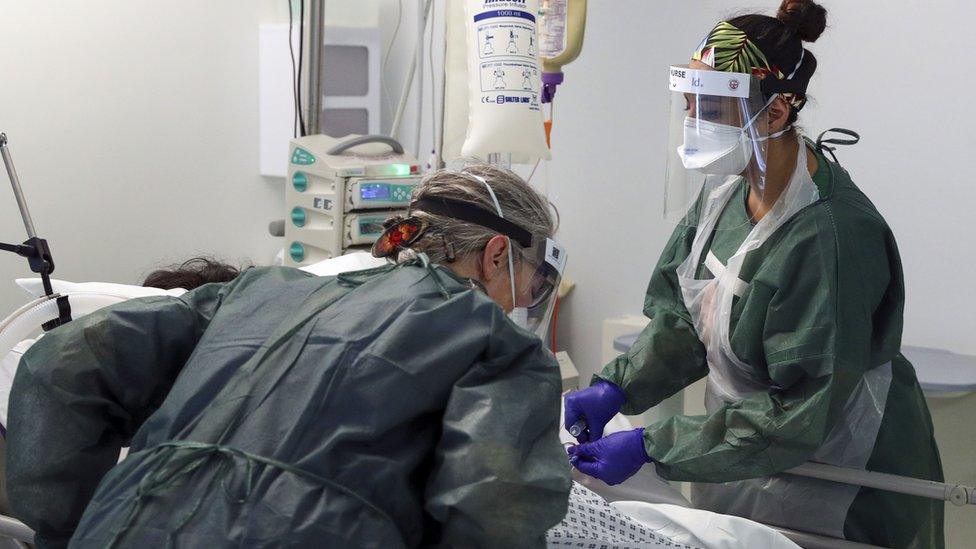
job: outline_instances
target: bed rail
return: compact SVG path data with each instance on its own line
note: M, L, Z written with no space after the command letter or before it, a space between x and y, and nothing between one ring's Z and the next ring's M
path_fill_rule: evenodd
M976 488L959 484L950 484L895 475L841 467L818 463L809 462L785 472L790 474L840 483L860 486L943 501L950 502L958 506L976 505Z
M789 529L770 525L766 525L779 532L792 541L804 549L885 549L878 546L838 539Z

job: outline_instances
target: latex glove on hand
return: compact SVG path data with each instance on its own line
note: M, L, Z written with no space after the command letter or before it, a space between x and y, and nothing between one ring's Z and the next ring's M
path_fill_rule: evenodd
M638 472L642 466L653 461L646 454L643 438L644 427L633 430L614 433L598 440L569 448L570 463L581 472L598 479L609 485L616 485L625 481Z
M585 421L586 427L579 435L574 435L578 442L583 443L602 439L604 427L620 410L626 400L626 396L621 388L612 383L602 380L587 388L569 393L565 397L565 426L568 431L572 426L581 420Z

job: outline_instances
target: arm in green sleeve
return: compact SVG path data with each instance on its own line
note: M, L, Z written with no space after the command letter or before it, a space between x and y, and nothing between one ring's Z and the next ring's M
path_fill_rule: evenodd
M774 474L807 461L822 443L831 424L832 401L847 401L835 386L833 375L802 379L784 391L766 393L754 393L738 402L725 405L709 416L675 416L646 428L644 435L646 453L656 462L661 475L670 480L708 482L725 482ZM829 371L838 365L829 357L814 360L820 364L810 364L813 368L826 367ZM791 367L803 368L802 364L793 363Z
M872 312L888 284L887 267L883 259L873 266L851 253L849 260L840 264L838 257L846 257L843 243L834 234L829 219L811 218L795 223L776 251L764 260L771 268L756 273L731 340L732 349L761 375L769 376L769 390L748 394L738 402L726 404L707 416L676 416L645 429L645 449L667 479L688 481L725 482L774 474L808 461L825 440L866 371L875 365L871 356ZM866 238L867 230L848 239Z
M543 349L539 340L515 329L497 308L498 316L493 327L486 360L477 363L455 383L443 419L442 435L436 450L436 464L426 489L426 509L441 525L441 545L455 547L545 547L545 531L564 518L571 484L568 460L558 437L560 382L556 360Z
M169 297L134 299L96 312L58 328L39 340L24 356L17 371L10 398L10 418L7 439L7 488L15 515L36 531L40 545L65 546L101 478L118 460L120 449L161 403L209 323L229 285L206 285L179 298Z
M656 267L646 292L644 313L650 320L631 349L608 364L596 378L612 382L622 388L628 399L621 412L628 415L640 414L708 374L704 347L699 339L683 301L676 273L677 268L689 254L695 231L694 227L683 227L676 228Z

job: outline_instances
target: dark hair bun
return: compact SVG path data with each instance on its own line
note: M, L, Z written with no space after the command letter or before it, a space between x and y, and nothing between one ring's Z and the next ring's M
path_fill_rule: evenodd
M827 14L826 9L811 0L783 0L777 14L778 19L793 30L802 41L809 42L815 42L821 35L826 27L826 20Z

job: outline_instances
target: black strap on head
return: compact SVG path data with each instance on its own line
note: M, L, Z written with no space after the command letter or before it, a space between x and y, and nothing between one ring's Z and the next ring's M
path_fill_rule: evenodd
M769 76L760 82L762 93L768 97L780 93L792 93L801 95L805 95L808 83L800 80L779 79Z
M797 62L795 71L785 78L779 80L770 74L759 83L764 96L767 100L777 94L792 94L791 105L793 111L797 113L803 109L807 102L807 87L816 69L817 63L814 55L804 55L805 51L800 47L801 56Z
M439 215L476 224L494 230L511 238L524 248L532 247L532 236L530 232L508 220L486 210L466 202L437 197L423 197L411 203L411 209L419 210L430 214Z

